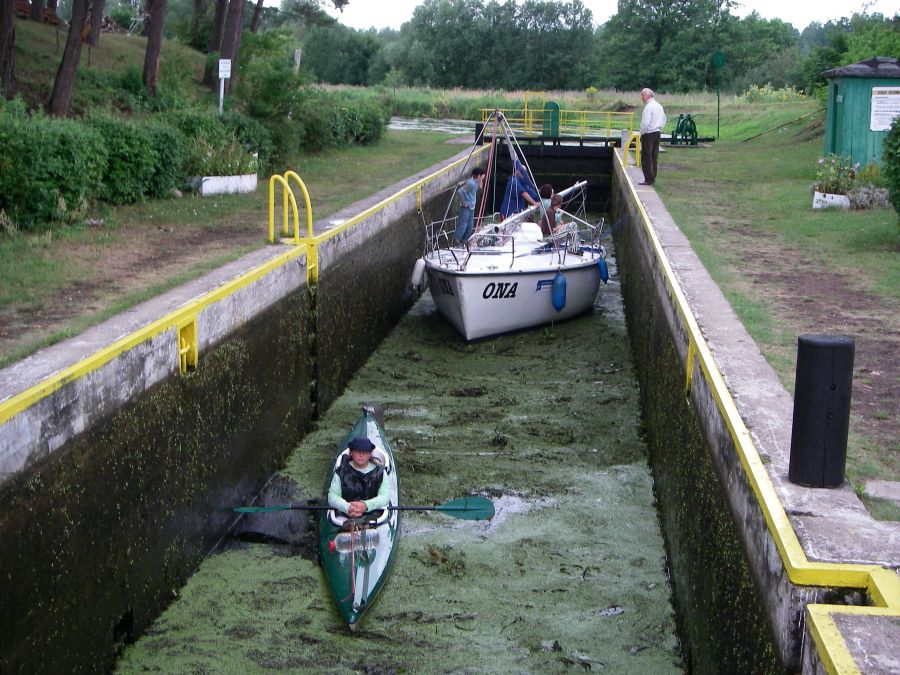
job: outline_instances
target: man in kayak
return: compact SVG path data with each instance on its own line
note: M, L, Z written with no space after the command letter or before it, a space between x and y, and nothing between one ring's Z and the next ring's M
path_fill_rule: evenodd
M389 503L389 484L384 479L384 469L382 465L373 461L372 454L375 446L367 437L353 437L348 445L349 451L349 462L346 458L336 471L329 489L328 496L328 505L352 518L358 518L367 513L384 509Z

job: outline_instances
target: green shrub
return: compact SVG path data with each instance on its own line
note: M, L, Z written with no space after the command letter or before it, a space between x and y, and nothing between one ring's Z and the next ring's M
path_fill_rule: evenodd
M274 173L282 173L281 168L287 165L306 145L306 133L304 125L295 118L285 118L266 121L267 130L272 134L273 144L273 155L269 161Z
M342 92L330 92L314 88L306 88L296 98L293 110L294 117L303 127L304 148L311 151L318 151L328 147L338 147L350 144L372 144L380 139L390 118L390 112L377 94L368 93L364 95L346 95Z
M184 166L187 150L187 139L177 130L167 125L153 121L146 121L142 125L149 136L151 147L157 159L153 174L150 177L146 190L146 194L151 197L163 197L169 195L173 189L182 183L186 175Z
M269 165L274 149L273 135L260 121L230 110L222 115L221 120L227 131L235 137L244 147L247 151L257 154L259 171L264 171Z
M104 200L114 204L141 202L150 191L159 158L157 153L154 149L150 134L144 126L131 120L97 115L86 122L101 134L106 143L109 153L101 195Z
M188 139L201 139L212 144L225 143L229 135L225 125L217 114L208 111L193 109L185 109L162 113L159 120L177 129Z
M789 102L802 100L806 98L802 92L798 91L792 86L786 86L779 89L772 88L771 82L761 86L753 85L742 95L747 103L770 103Z
M202 138L189 139L184 169L188 177L201 176L221 176L240 175L252 173L257 170L257 160L243 146L236 138L232 137L224 144L214 144Z
M883 169L882 173L885 186L889 191L891 203L898 215L898 223L900 223L900 116L893 120L892 125L883 142L883 153L882 157Z
M89 202L99 194L107 163L108 141L94 128L73 120L49 118L39 114L28 116L21 105L6 103L0 111L0 208L23 229L33 229L50 222L73 222L85 212Z

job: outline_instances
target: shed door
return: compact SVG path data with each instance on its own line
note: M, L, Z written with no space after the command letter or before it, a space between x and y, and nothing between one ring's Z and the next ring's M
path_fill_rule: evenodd
M832 146L829 151L838 155L843 154L843 142L844 138L843 121L844 113L843 96L841 93L841 88L837 82L833 82L831 89L831 108L834 113L832 117L833 123L833 127L831 131Z

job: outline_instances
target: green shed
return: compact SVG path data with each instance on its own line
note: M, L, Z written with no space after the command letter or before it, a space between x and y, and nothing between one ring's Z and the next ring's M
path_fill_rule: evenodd
M894 118L900 115L900 65L897 58L878 56L862 62L825 71L823 75L829 82L824 153L849 156L862 165L881 160L883 140Z

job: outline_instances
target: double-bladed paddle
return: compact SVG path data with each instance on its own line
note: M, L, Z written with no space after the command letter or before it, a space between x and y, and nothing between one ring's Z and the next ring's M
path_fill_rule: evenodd
M388 510L405 511L438 511L459 519L470 520L488 520L494 516L495 512L494 506L491 500L478 496L467 496L457 498L436 506L388 506ZM246 506L236 507L232 510L239 513L260 513L287 510L300 510L319 511L328 510L332 507L324 505L309 505L297 503L291 504L268 506Z

